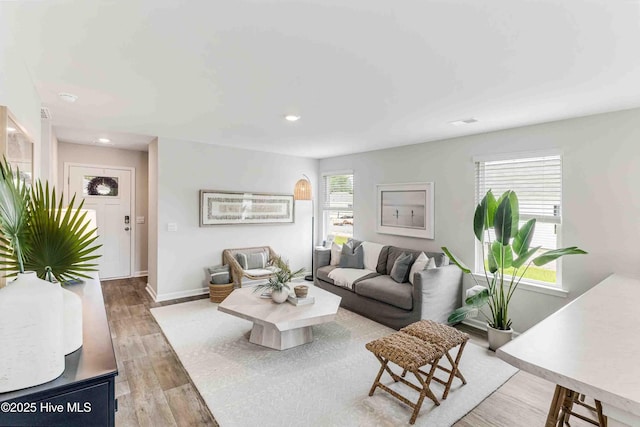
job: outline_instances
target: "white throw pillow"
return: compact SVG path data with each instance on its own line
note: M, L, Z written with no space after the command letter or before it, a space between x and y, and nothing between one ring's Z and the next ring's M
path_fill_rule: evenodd
M377 268L379 256L381 251L384 246L380 244L366 241L361 244L364 251L364 268L375 272Z
M340 257L342 252L342 245L339 245L334 242L332 242L331 248L330 265L334 266L338 266L340 261Z
M423 251L413 264L409 276L409 281L413 286L414 280L414 274L419 271L427 269L435 268L435 259L427 257L427 256Z

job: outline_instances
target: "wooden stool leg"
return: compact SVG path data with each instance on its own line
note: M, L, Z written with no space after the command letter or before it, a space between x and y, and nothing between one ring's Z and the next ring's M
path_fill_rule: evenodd
M379 383L379 381L383 373L387 368L388 360L385 360L377 356L376 356L380 362L381 363L381 367L378 373L370 390L369 395L369 397L373 395L375 390Z
M554 395L550 407L545 425L545 427L556 427L558 420L560 410L565 397L566 397L567 389L556 384Z
M455 362L448 351L446 355L451 365L451 372L448 380L446 384L442 398L444 401L447 397L454 378L456 377L460 378L463 384L466 384L466 380L458 368L458 365L462 355L462 353L466 344L466 341L461 344L456 357Z

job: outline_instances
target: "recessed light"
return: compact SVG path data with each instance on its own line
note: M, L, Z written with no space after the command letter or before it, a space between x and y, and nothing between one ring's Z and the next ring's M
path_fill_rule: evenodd
M110 139L106 138L100 138L99 137L98 142L103 143L109 143L111 142Z
M470 118L466 119L458 120L450 122L451 125L458 126L472 124L478 122L479 120L475 118Z
M299 115L295 115L289 114L291 115L285 115L284 119L290 122L294 122L298 121L301 117Z
M58 94L59 98L66 102L73 103L78 99L78 96L70 93L66 93L64 92Z
M11 132L15 132L16 130L16 128L12 127L7 127L6 130L11 133Z

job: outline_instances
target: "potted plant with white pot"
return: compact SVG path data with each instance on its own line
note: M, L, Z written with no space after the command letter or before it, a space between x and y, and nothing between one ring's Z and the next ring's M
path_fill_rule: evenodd
M476 284L469 292L464 305L452 312L448 319L449 323L456 323L480 313L487 319L489 346L494 351L512 338L511 319L509 315L509 304L514 293L530 265L543 266L565 255L586 254L587 252L575 246L541 252L541 246L530 247L535 230L536 219L530 219L521 226L517 194L509 189L497 201L490 189L476 208L473 223L475 237L481 243L483 259L488 261L483 263L484 275L487 285L480 285L470 269L449 251L448 247L441 247L446 254L465 274L470 274ZM482 309L486 306L490 307L488 316ZM491 241L491 234L488 230L492 230L496 240Z
M294 272L292 272L287 261L284 260L280 257L274 257L272 264L274 274L269 278L267 283L257 286L254 290L254 292L267 290L272 292L271 293L272 300L277 303L282 303L287 300L290 288L289 284L292 279L303 276L304 269L300 269Z
M39 182L32 189L19 179L20 174L18 170L14 172L5 159L0 165L0 270L8 272L7 277L18 276L0 290L0 358L3 362L0 372L0 393L35 385L51 380L61 374L64 369L64 356L82 346L82 303L77 295L62 288L59 283L50 283L56 278L61 284L72 278L87 277L85 272L95 270L96 265L89 262L99 256L92 253L100 246L93 244L96 238L95 230L88 230L88 224L85 220L86 212L81 212L82 204L74 210L75 197L67 208L60 197L59 203L54 190Z

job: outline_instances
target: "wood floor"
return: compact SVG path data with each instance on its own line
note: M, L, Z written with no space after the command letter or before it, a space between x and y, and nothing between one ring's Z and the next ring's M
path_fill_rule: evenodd
M151 314L149 308L201 298L197 297L162 303L154 303L145 290L146 277L120 280L103 281L102 285L118 366L119 374L116 378L116 394L119 409L116 415L116 426L218 426ZM554 385L546 381L523 372L519 372L466 416L456 423L456 427L515 427L544 426L548 409L553 395ZM474 329L462 327L472 335L472 341L483 346L487 345L486 338ZM570 422L572 427L591 426L589 424L573 417ZM254 427L250 426L224 426L229 427Z

